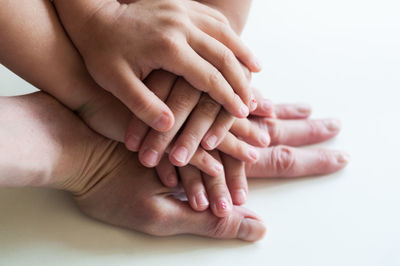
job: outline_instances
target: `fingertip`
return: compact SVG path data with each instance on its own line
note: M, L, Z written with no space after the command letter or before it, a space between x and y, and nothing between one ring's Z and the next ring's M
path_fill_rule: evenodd
M237 234L237 238L246 241L250 242L254 242L259 240L263 238L267 231L266 227L262 221L249 218L243 218L242 222L241 223Z
M195 195L196 196L191 197L191 201L190 203L193 209L197 211L203 211L207 209L209 205L209 202L205 193L206 192L200 192Z
M229 216L232 210L232 206L230 202L225 198L221 198L215 201L212 205L212 210L215 216L222 218L225 217Z
M152 168L156 166L160 160L158 151L155 150L151 148L146 148L144 149L139 151L139 161L145 166L149 168Z
M253 147L249 147L248 154L248 159L250 160L249 162L253 163L258 161L260 157L260 155L258 151L258 150Z
M232 193L232 199L234 204L237 205L242 205L246 202L247 196L247 194L244 189L238 189Z
M181 167L187 165L188 161L189 152L188 151L184 146L179 146L181 147L173 147L173 148L169 154L169 156L170 162L176 166Z
M342 165L340 166L344 167L350 162L351 158L351 157L347 152L341 151L340 152L336 152L336 158L337 164Z
M141 141L138 136L137 136L133 134L129 135L127 134L124 141L125 145L126 148L131 151L135 152L139 151L140 147Z
M161 115L156 119L154 121L152 125L152 128L160 132L166 132L170 130L173 127L175 120L173 113L169 110L161 113Z
M216 148L218 141L218 137L216 135L212 134L211 134L204 137L201 143L204 149L208 150L212 150Z

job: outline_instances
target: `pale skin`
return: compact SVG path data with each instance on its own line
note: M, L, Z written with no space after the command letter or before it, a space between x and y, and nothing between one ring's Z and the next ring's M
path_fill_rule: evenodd
M127 109L107 93L98 88L88 75L77 53L68 41L59 24L52 7L47 1L36 1L24 3L9 2L9 9L1 15L3 27L0 33L6 33L7 38L0 38L7 41L2 42L0 56L3 63L24 78L39 87L51 93L73 110L77 111L90 126L106 136L121 141L130 117ZM193 188L189 188L190 182L185 182L185 189L189 191L191 205L198 211L208 207L208 202L200 207L193 198L209 198L213 206L224 201L227 209L212 208L216 215L221 216L227 215L231 207L231 193L235 204L243 204L247 191L244 172L244 167L237 169L238 162L228 158L224 160L227 170L226 177L220 173L210 173L218 178L211 179L204 175L204 185L195 184ZM239 120L231 130L237 135L249 140L253 139L258 140L257 129L245 120ZM163 182L168 186L176 185L177 177L175 170L167 161L163 160L158 169ZM241 142L236 142L232 137L223 143L224 151L231 156L245 159L246 149ZM338 129L327 136L323 122L314 127L314 121L302 121L303 128L316 128L320 135L328 137L337 133ZM193 157L198 160L192 164L202 169L198 162L210 165L217 161L212 156L204 157L206 153L204 151ZM154 73L154 78L147 80L157 86L168 86L168 83L162 83L156 76L172 74L164 73ZM254 112L260 115L271 114L268 107L265 111L261 106ZM233 186L235 190L229 193L226 183L231 184L240 184ZM184 109L180 112L189 114L191 110ZM291 110L300 110L300 107L291 106ZM268 135L266 131L261 131L261 135ZM6 16L22 19L12 20ZM26 24L20 22L26 20L31 23ZM174 174L172 181L167 177ZM11 12L15 6L16 13ZM210 158L215 161L207 160L203 158ZM250 131L255 135L247 135ZM32 6L36 12L32 13ZM305 111L309 115L309 108ZM31 31L36 33L33 37ZM234 176L236 181L231 181ZM184 103L189 106L192 103Z
M249 50L226 22L223 15L216 10L195 1L179 0L140 0L121 3L116 0L55 0L54 4L66 30L82 56L91 75L99 85L109 91L119 99L141 120L156 130L166 132L173 126L174 116L168 106L152 93L142 82L153 70L162 69L182 77L195 88L207 93L230 113L240 118L247 117L250 107L254 101L248 82L242 70L241 62L251 71L260 71L260 66Z
M108 93L100 89L89 76L78 54L69 41L57 19L54 9L48 1L35 0L23 2L7 1L7 8L1 10L0 22L0 32L1 38L0 56L1 62L25 79L40 88L50 93L71 109L77 112L85 121L89 125L97 131L110 138L121 141L131 116L128 110L117 100ZM215 169L215 163L222 164L202 149L192 158L191 163L200 169L206 169L205 172L213 176L218 175L218 190L209 194L219 193L212 198L228 198L226 205L231 203L230 196L221 171L206 172L207 169ZM230 156L246 157L246 149L248 145L231 135L230 142ZM165 72L156 72L147 79L151 86L157 87L169 85L156 77L158 75L172 75ZM226 215L226 211L218 215Z
M192 234L215 238L230 239L235 238L247 241L258 241L265 233L265 226L260 217L245 207L235 206L225 218L216 217L210 210L199 212L192 209L187 202L183 202L172 197L177 189L162 186L154 170L143 167L137 159L137 154L129 152L122 144L105 138L91 130L77 116L46 93L39 92L22 96L0 98L0 146L3 152L0 158L0 187L46 187L71 191L80 209L90 216L101 221L154 235L163 236L182 234ZM246 176L251 177L291 177L331 173L341 169L347 164L347 157L341 153L323 149L314 150L281 146L260 149L261 160L255 164L246 166ZM280 129L281 135L274 142L278 143L283 140L288 143L312 143L321 141L320 137L305 132L293 134L289 131L300 122L292 120ZM289 111L295 107L289 105L278 111L289 117L296 114Z

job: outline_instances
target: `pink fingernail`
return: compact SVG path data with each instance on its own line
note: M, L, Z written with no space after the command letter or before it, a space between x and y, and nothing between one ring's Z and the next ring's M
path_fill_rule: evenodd
M213 135L209 137L208 137L206 142L209 147L209 149L214 149L216 145L218 140L217 136Z
M157 165L158 160L159 156L158 157L158 152L152 149L149 149L145 151L143 155L143 161L146 165L148 167L153 167Z
M222 172L223 170L223 166L219 163L215 163L214 168L217 173L218 174Z
M208 206L209 204L209 202L206 197L204 193L203 192L199 192L201 193L198 193L195 199L196 199L196 203L198 207L203 208Z
M129 150L134 151L138 151L140 147L140 140L138 136L134 135L130 135L128 138L126 145Z
M250 107L250 111L254 111L257 107L257 103L256 99L252 98L249 105Z
M346 164L350 162L351 157L348 153L344 152L338 152L336 155L337 162L341 164Z
M220 199L217 203L217 209L221 211L225 211L228 210L228 204L226 200L227 199Z
M249 114L249 108L245 105L242 104L241 109L240 107L240 112L243 117L247 117Z
M234 204L240 204L240 205L245 203L246 201L246 196L247 198L245 191L242 189L240 189L236 191L235 192L234 196L237 203Z
M310 115L311 113L311 107L309 105L305 104L297 104L296 107L297 112L298 112L306 116Z
M170 126L171 120L170 116L168 114L164 113L163 113L154 124L154 128L159 131L161 131L163 132L168 130Z
M249 157L255 161L257 161L259 157L259 154L257 150L253 148L249 148Z
M268 146L270 142L270 138L269 134L260 134L260 141L263 146L264 144L264 147Z
M340 130L341 126L341 124L339 120L335 119L331 119L327 120L324 120L323 122L325 126L328 130L332 132L336 132Z
M175 160L181 163L186 163L188 155L188 151L185 147L181 146L182 147L178 147L173 153L173 157L175 158Z
M258 58L254 57L253 61L254 61L255 66L259 72L262 68L262 64L260 60Z

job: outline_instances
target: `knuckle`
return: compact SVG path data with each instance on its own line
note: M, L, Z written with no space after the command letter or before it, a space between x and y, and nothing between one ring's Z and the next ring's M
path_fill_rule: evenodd
M174 0L166 0L162 1L159 1L158 5L158 9L167 11L172 12L185 12L185 8L184 5L182 5L180 1Z
M279 126L277 126L277 122L278 123L276 119L273 119L265 118L263 122L264 122L263 125L266 125L268 129L268 132L270 136L271 142L271 144L277 143L281 140L282 136L282 131L281 131Z
M238 219L234 219L233 215L223 218L219 219L215 222L210 224L206 229L208 233L208 235L219 238L228 238L235 237L239 228L240 224Z
M198 108L201 113L207 116L211 117L215 117L218 112L220 109L220 105L212 99L208 97L203 97L199 103Z
M177 112L181 112L185 111L190 110L192 109L193 103L192 103L194 98L190 95L187 93L181 93L174 95L174 96L171 100L171 108L174 108Z
M307 124L308 124L308 134L310 139L314 139L320 137L322 131L320 130L323 128L323 124L319 121L313 121L309 120Z
M221 86L222 86L222 81L223 77L221 73L215 68L209 72L208 78L209 88L208 90L213 90L211 89L217 88Z
M221 65L226 68L231 68L233 64L234 66L235 61L237 61L235 56L234 55L232 51L226 48L223 48L220 54L220 61L222 62Z
M171 56L176 56L178 53L180 49L179 48L179 44L176 37L175 39L173 34L169 31L167 31L167 30L161 33L160 33L158 42L159 42L162 50L169 51L167 52L173 55Z
M291 148L284 146L277 146L272 148L271 155L270 157L272 168L273 166L279 178L280 177L284 177L288 175L293 168L295 161L293 150Z

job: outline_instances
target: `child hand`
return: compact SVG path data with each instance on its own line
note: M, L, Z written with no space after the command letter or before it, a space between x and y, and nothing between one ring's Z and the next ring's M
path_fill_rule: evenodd
M194 87L207 93L230 113L238 117L245 117L249 114L248 106L253 99L249 85L242 71L240 61L252 71L259 71L260 67L248 49L229 26L226 19L217 11L194 1L178 0L157 0L135 1L129 4L121 4L114 0L93 1L71 0L56 0L55 4L64 26L83 57L89 71L98 84L112 93L119 99L139 118L152 128L164 132L169 130L174 122L174 117L170 109L141 82L152 70L161 68L184 78Z

